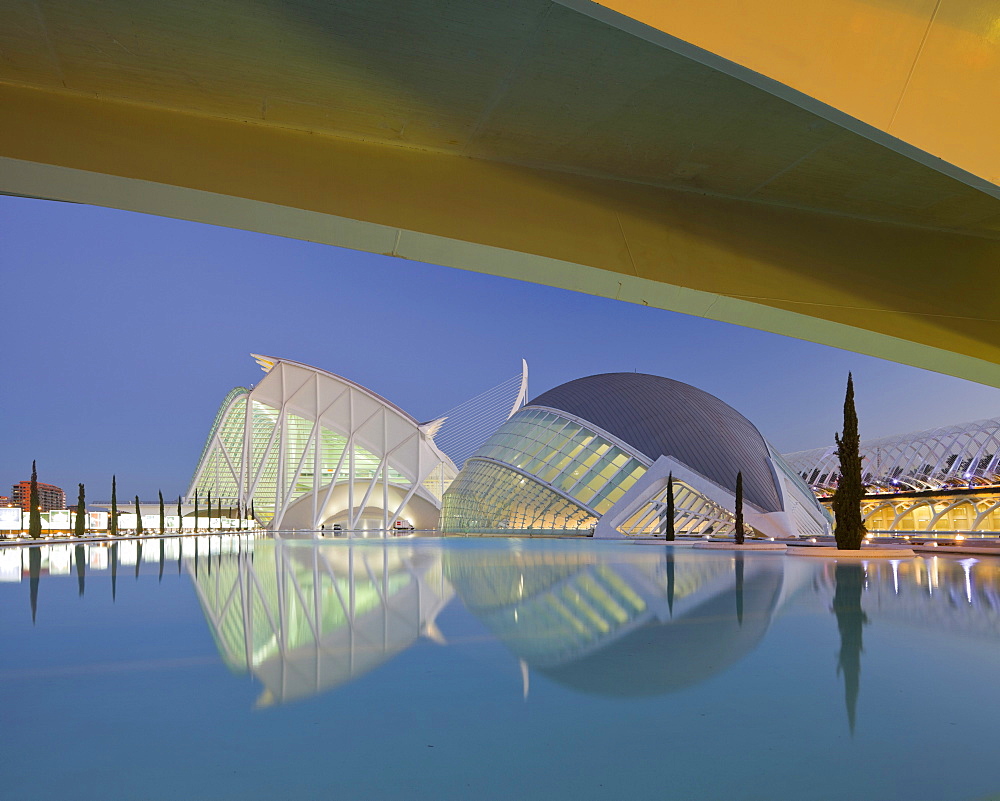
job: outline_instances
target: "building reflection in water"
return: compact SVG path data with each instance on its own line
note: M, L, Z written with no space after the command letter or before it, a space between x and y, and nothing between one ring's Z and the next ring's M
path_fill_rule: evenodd
M1000 643L1000 560L933 556L901 560L874 560L857 563L825 562L816 590L832 597L831 608L836 617L841 640L837 672L843 676L847 718L852 735L856 724L858 699L861 692L861 667L863 651L863 627L871 622L882 622L961 638Z
M510 548L504 551L446 550L445 573L463 602L523 663L560 683L594 695L639 696L660 694L693 685L737 662L761 641L782 596L784 559L764 557L737 563L731 554L708 554L673 548L636 548L610 562L601 551Z
M203 565L196 575L192 562L188 565L203 609L223 659L234 672L250 672L265 686L258 706L287 702L338 687L386 662L424 636L441 641L434 619L453 595L442 575L440 548L395 544L391 547L365 544L315 543L310 541L256 540L253 550L222 558L209 556L210 573Z
M696 552L682 547L631 546L613 549L499 541L487 547L462 544L277 541L228 534L177 539L167 538L140 551L134 541L0 548L0 582L27 582L32 620L41 624L56 618L46 603L46 581L75 573L82 603L87 573L110 574L114 597L118 569L156 561L159 579L168 560L188 572L223 659L233 671L251 674L264 684L260 705L301 698L340 686L388 661L423 636L443 642L434 620L456 591L467 608L520 660L526 688L532 669L584 693L637 696L665 693L695 684L737 663L761 642L772 620L798 603L831 611L841 637L836 670L842 680L847 720L852 733L865 699L862 685L863 635L869 621L1000 644L1000 559L933 555L904 560L845 562L794 557Z

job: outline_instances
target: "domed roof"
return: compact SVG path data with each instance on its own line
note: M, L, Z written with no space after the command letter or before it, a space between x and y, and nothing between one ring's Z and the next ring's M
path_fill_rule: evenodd
M632 373L607 373L573 380L543 393L528 404L564 411L606 431L654 461L661 455L669 455L735 494L736 474L742 470L745 499L765 512L781 511L782 507L768 450L763 437L752 423L730 406L712 395L687 384L655 375Z

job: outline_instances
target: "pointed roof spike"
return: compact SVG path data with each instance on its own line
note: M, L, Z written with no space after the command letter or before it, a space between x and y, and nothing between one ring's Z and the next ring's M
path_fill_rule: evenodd
M274 367L278 360L262 355L251 353L251 357L257 362L265 373L269 372Z
M429 440L433 440L436 435L440 430L443 424L448 418L447 416L443 416L434 420L419 424L419 428Z

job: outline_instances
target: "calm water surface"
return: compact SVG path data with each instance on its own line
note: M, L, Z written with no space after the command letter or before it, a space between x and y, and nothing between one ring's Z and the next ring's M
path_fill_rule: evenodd
M273 541L215 537L84 547L62 546L0 550L0 703L5 739L3 799L733 799L1000 799L1000 560L941 556L862 564L764 553L739 555L640 544L545 540Z

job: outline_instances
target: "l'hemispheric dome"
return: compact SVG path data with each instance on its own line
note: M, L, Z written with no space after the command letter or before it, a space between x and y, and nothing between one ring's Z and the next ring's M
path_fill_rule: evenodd
M737 474L742 473L747 524L767 537L829 534L828 516L802 481L770 446L752 423L720 399L692 386L663 377L634 373L610 373L577 379L543 393L512 415L472 456L443 496L441 526L444 532L499 531L574 531L604 538L663 535L672 491L675 524L680 533L698 536L734 533ZM671 472L675 480L671 491L667 478Z
M654 461L661 455L671 456L731 492L735 492L737 470L743 473L745 499L767 513L781 511L782 507L765 440L754 425L732 407L710 394L687 384L659 376L635 373L608 373L579 378L556 387L531 400L528 406L549 408L565 412L601 428Z

